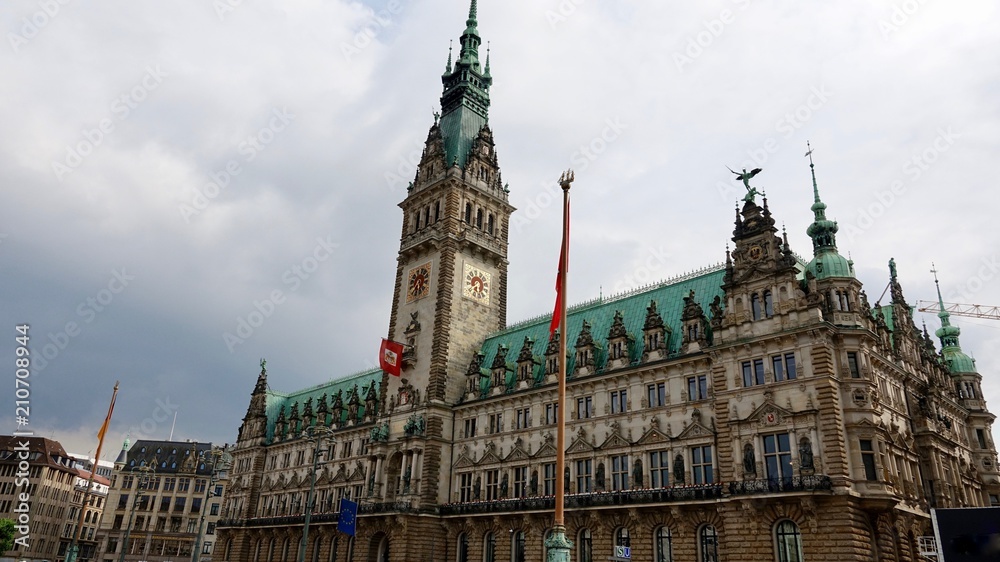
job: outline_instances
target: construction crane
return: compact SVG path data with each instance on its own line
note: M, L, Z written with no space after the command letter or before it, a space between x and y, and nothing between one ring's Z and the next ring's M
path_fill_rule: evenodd
M941 305L943 305L944 310L952 315L995 320L1000 320L1000 307L968 304L944 303L940 303L936 301L927 301L917 300L918 311L932 313L937 313L941 312Z

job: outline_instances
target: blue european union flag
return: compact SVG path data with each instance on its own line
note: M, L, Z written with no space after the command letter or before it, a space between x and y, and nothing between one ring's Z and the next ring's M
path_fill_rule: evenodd
M338 531L354 537L356 530L356 523L358 503L344 498L340 500L338 524Z

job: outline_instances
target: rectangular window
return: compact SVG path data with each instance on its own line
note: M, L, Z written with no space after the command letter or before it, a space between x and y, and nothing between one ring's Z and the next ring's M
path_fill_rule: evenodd
M860 445L862 461L865 473L866 480L871 481L878 481L875 463L875 458L873 446L871 440L866 440L862 439L859 443Z
M197 498L192 498L192 502L190 511L193 513L197 513L201 511L201 506L202 498L195 497Z
M464 435L466 438L475 437L476 435L476 418L469 418L464 421Z
M494 501L499 499L499 469L486 470L486 501Z
M353 454L353 440L349 440L342 443L341 458L350 458Z
M558 414L559 412L558 403L550 403L545 405L545 424L550 425L558 423Z
M577 398L577 419L584 419L592 417L593 413L593 406L592 397L588 396L589 397Z
M612 491L627 490L629 486L628 484L629 466L627 455L611 456Z
M666 390L664 382L647 385L648 403L649 407L661 407L666 405Z
M531 413L530 406L526 408L516 410L516 425L517 429L525 429L531 427Z
M494 414L489 414L489 433L493 434L501 432L503 429L503 424L502 413L498 413Z
M786 482L790 481L793 475L791 459L790 436L785 433L780 434L768 435L763 436L765 470L767 479L771 481L781 481Z
M527 487L528 481L527 477L528 471L527 466L522 466L513 468L514 497L526 497L528 492Z
M183 512L185 505L186 501L186 497L177 497L175 501L175 505L174 510L176 512Z
M210 515L215 516L219 515L219 504L215 503L213 503L210 508Z
M989 495L990 503L991 507L1000 507L1000 495L992 494Z
M755 384L759 385L763 385L765 381L764 374L764 365L762 359L753 359L754 376Z
M712 455L712 446L699 446L691 449L693 484L708 484L713 482Z
M852 378L860 378L860 373L857 352L848 352L847 354L849 370Z
M610 395L611 407L611 414L623 413L627 411L627 389L622 389L620 390L611 391Z
M548 463L543 465L543 489L544 495L549 496L555 495L556 477L556 467L555 463Z
M980 428L976 428L976 433L979 446L982 449L988 449L987 442L984 430Z
M669 485L669 468L670 460L668 451L655 451L650 453L650 484L652 488L665 487Z
M188 492L190 487L190 478L178 478L177 491L180 492Z
M589 458L585 460L576 461L576 493L588 493L592 491L592 462Z
M704 400L708 398L707 383L707 375L700 375L698 376L688 378L688 396L689 400L694 401Z
M473 473L462 473L459 476L460 502L468 502L473 500Z
M794 354L789 353L782 355L777 355L772 357L772 363L775 382L780 382L786 380L795 380L797 375L795 359Z
M130 475L125 475L122 479L122 489L131 489L134 481L134 477Z
M207 480L204 479L196 479L195 484L195 493L203 493L205 490Z
M160 506L159 511L164 512L169 511L169 507L171 503L172 499L171 497L162 497Z

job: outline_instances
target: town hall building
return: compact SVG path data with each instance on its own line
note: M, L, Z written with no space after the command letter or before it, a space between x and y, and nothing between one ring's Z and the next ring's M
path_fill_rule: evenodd
M943 311L935 336L918 327L890 259L886 302L871 302L850 261L837 250L837 223L827 218L813 166L809 260L795 253L764 198L749 187L731 226L719 224L717 248L732 240L720 264L634 291L569 308L566 404L557 405L558 337L549 339L549 315L510 325L507 320L508 238L512 208L501 172L488 112L492 79L488 55L481 62L476 4L473 0L456 59L448 58L440 111L430 128L418 169L402 203L401 237L387 338L406 344L401 378L372 369L299 391L279 392L283 382L262 363L236 443L213 558L230 562L520 562L544 560L544 541L552 526L556 478L566 483L566 529L574 562L607 561L616 546L630 546L632 560L721 562L918 561L920 537L930 535L930 508L1000 505L1000 472L991 427L995 417L986 409L976 365L959 345L960 331ZM337 532L337 511L342 497L360 502L355 537ZM567 423L566 471L556 475L555 432L560 415ZM309 520L304 557L298 552Z

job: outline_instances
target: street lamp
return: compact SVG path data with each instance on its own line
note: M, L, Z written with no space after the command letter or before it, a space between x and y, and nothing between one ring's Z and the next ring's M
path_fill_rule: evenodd
M220 471L226 470L230 467L232 456L227 452L226 447L214 447L209 451L202 451L199 455L199 463L203 462L207 464L211 464L211 474L201 509L200 520L192 555L192 562L199 562L201 549L202 535L205 518L205 512L208 508L209 500L212 496L215 485L219 478Z
M136 483L136 492L130 512L125 534L123 540L121 553L119 557L119 562L124 562L125 556L128 549L130 534L132 527L135 511L140 499L144 494L144 490L148 485L150 479L155 471L156 462L155 457L150 465L145 464L129 472L140 471L139 480Z
M319 445L324 438L328 439L332 431L329 427L320 425L307 429L306 439L314 444L313 459L310 483L310 487L307 498L303 531L298 556L298 562L305 562L305 553L308 537L308 533L314 498L316 475L319 457L321 456L322 452Z

